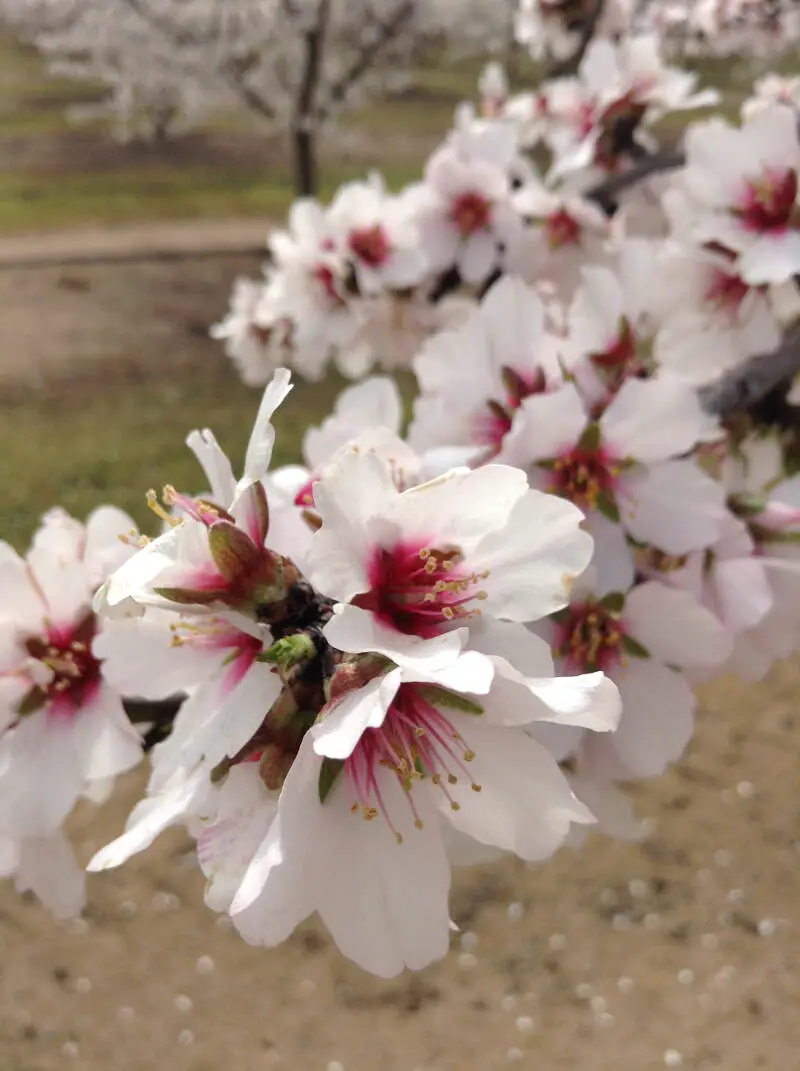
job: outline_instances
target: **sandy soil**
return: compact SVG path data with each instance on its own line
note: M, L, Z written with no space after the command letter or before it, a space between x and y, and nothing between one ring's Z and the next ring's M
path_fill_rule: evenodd
M665 1067L734 1071L782 1071L794 1067L800 1042L800 962L798 765L800 665L785 665L757 689L726 680L706 690L698 739L686 761L670 776L637 792L641 813L653 819L653 832L642 845L619 845L595 836L581 852L565 850L547 866L530 868L514 862L457 875L452 912L462 931L446 961L420 974L388 982L372 979L341 959L322 930L310 925L279 950L251 950L203 906L201 878L183 835L175 832L121 871L91 878L87 919L71 924L54 924L37 905L0 890L0 1066L5 1071L49 1071L74 1066L100 1071L216 1071L223 1067L306 1071L491 1071L511 1065L577 1071L644 1071ZM88 805L74 818L73 835L84 859L120 828L141 780L131 774L102 815Z

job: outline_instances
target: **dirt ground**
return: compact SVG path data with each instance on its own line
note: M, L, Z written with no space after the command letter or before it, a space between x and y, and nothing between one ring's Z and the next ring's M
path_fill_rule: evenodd
M652 834L640 846L614 844L595 835L581 851L565 850L550 864L532 869L514 862L457 875L452 914L461 928L448 959L420 974L382 983L343 961L322 930L310 925L279 950L251 950L202 905L202 879L183 836L175 832L120 871L91 878L86 920L60 925L7 888L0 891L0 1065L4 1071L51 1071L72 1066L99 1071L218 1071L221 1067L305 1071L489 1071L509 1066L578 1071L645 1071L665 1067L735 1071L789 1071L800 1048L800 988L798 770L800 665L783 665L764 686L748 688L726 679L705 693L699 736L685 762L668 777L637 792L641 813L652 819ZM71 831L83 859L120 829L141 782L136 773L125 780L111 805L99 815L89 804L77 814Z
M42 385L68 374L97 372L97 363L148 369L167 360L176 372L198 361L219 359L220 345L208 338L208 327L225 315L232 280L238 275L258 276L263 256L257 255L116 264L79 264L61 267L3 267L8 263L28 259L39 242L17 238L0 241L0 389L18 384ZM128 245L138 249L135 232L125 231L118 242L107 241L102 251L96 234L77 235L48 249L56 258L73 255L86 247L109 253ZM226 244L219 224L193 224L194 249L208 241L215 247ZM242 243L257 247L267 231L254 222L247 237L240 222L236 233ZM181 250L189 239L185 228L175 227L163 245L165 250Z
M532 868L514 862L456 875L452 915L461 928L446 962L386 984L345 963L320 929L310 925L279 950L252 950L203 906L201 877L184 836L173 833L120 871L91 878L86 919L57 925L34 903L0 887L0 1071L52 1071L73 1067L94 1071L216 1071L227 1067L297 1071L491 1071L515 1064L544 1071L648 1071L660 1068L789 1071L800 1063L800 913L799 902L800 663L780 666L761 687L722 681L705 691L698 738L685 762L667 778L636 791L640 813L652 820L652 834L640 845L620 845L594 836L580 852L565 850L547 866ZM218 357L218 347L206 339L207 325L222 314L229 283L238 272L256 273L257 258L189 261L180 271L173 264L0 271L0 377L5 385L71 373L80 359L90 371L100 359L147 366L168 356L175 366ZM142 783L136 773L123 780L112 803L99 813L88 804L76 814L71 830L83 860L119 831Z

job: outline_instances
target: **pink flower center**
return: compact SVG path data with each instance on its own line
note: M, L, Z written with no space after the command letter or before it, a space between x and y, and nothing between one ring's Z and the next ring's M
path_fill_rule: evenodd
M29 656L42 664L51 675L48 683L35 686L30 696L35 705L52 704L50 712L72 716L90 699L100 684L101 676L100 661L93 655L91 646L96 630L96 618L93 613L89 613L77 623L66 626L50 626L44 636L28 638L24 643Z
M553 647L555 654L563 660L567 674L578 674L597 671L608 672L622 661L621 645L626 631L618 617L593 600L582 604L572 605L556 618L556 629Z
M491 221L492 206L490 201L483 195L475 191L466 191L458 196L452 204L450 217L462 238L466 238L488 227Z
M314 497L314 487L319 478L311 477L299 490L295 496L294 503L297 507L304 508L314 508L315 504Z
M551 463L552 479L548 490L573 502L585 511L596 509L603 498L614 504L614 492L620 471L618 463L601 446L594 450L583 448L579 445L562 454Z
M561 209L548 216L545 222L545 232L550 248L559 248L569 244L576 244L580 239L582 227L566 210Z
M606 349L588 354L589 360L609 391L608 396L591 411L597 420L616 393L627 379L646 374L648 370L647 361L640 351L636 335L627 317L621 317L617 335Z
M351 252L365 264L370 267L377 268L384 264L391 252L391 245L385 230L377 224L371 227L360 228L352 231L349 237L349 245Z
M369 590L353 599L353 604L374 613L380 623L404 634L430 638L442 632L450 622L475 616L481 612L468 604L486 598L486 593L477 587L489 574L468 573L460 567L462 556L458 548L432 548L419 542L401 542L390 548L375 547L368 565Z
M332 269L325 264L319 264L313 270L312 275L321 288L326 298L334 305L343 305L345 303L339 292L336 277Z
M514 414L520 407L524 399L533 395L546 392L547 388L546 376L542 368L537 368L533 371L527 370L519 371L506 365L501 372L505 390L505 399L501 402L490 398L486 404L486 411L479 414L475 420L474 431L475 442L489 447L493 450L499 449L505 437L511 429Z
M795 170L788 169L782 170L772 169L764 172L760 179L749 181L736 212L746 229L759 233L779 231L797 223L795 205L798 192L798 176Z
M357 746L345 763L345 775L352 802L351 811L369 821L382 815L393 832L399 845L404 841L392 820L384 800L377 775L380 766L394 773L402 787L412 811L416 828L421 829L423 825L413 799L412 790L415 782L426 779L442 791L454 811L461 808L449 790L463 778L476 793L482 789L470 775L467 765L475 756L450 721L429 699L424 685L405 683L400 686L380 728L369 728L362 735Z
M728 273L721 269L714 269L712 280L705 294L705 301L720 310L727 310L734 313L738 311L751 289L747 283L738 275L734 273Z

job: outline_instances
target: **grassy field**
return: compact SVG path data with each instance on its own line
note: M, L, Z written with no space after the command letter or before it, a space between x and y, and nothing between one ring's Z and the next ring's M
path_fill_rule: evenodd
M85 223L131 222L140 219L283 214L292 198L291 163L285 140L246 112L212 118L204 129L160 146L116 144L101 121L71 126L66 119L66 106L98 98L98 88L49 77L36 53L0 36L0 231L39 229ZM400 186L418 175L421 162L449 124L456 103L473 94L481 63L467 62L417 72L410 88L400 97L387 102L371 102L345 118L342 131L333 131L321 141L322 196L328 197L340 183L379 165L391 186Z
M98 504L112 503L127 511L150 532L157 523L144 504L146 491L170 483L195 494L204 488L204 476L183 441L192 428L212 428L239 472L261 394L240 384L232 369L221 365L175 379L167 373L135 382L111 374L103 379L102 390L97 380L62 385L57 389L0 400L0 486L4 487L0 515L0 537L23 550L43 511L57 503L81 519ZM277 415L278 436L273 465L299 460L303 430L329 413L335 394L346 384L336 376L319 385L299 384Z

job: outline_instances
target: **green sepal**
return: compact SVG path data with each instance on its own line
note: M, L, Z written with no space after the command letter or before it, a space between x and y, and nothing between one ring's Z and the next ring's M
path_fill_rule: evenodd
M620 523L620 513L616 503L612 495L604 491L597 497L597 508L602 515L611 522L616 523Z
M483 715L484 709L479 704L458 693L453 692L438 685L424 684L417 687L418 694L420 694L432 704L472 715Z
M325 757L322 762L319 774L318 787L319 799L321 804L325 803L327 798L344 768L345 764L344 760L336 759Z
M584 430L577 444L576 450L592 454L596 453L600 446L602 435L600 424L596 422L588 424Z
M47 697L44 691L39 686L34 686L28 691L19 704L16 710L17 716L24 717L30 715L38 711L47 702Z
M215 564L221 575L230 583L235 581L245 572L255 570L259 562L260 557L258 549L247 534L234 524L223 520L212 525L208 531L209 548Z
M599 601L598 605L603 609L612 614L620 614L624 608L625 602L625 594L621 592L611 592L606 595Z
M639 658L650 658L650 652L640 643L628 635L623 635L621 641L621 645L625 653L632 657Z

